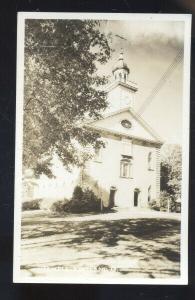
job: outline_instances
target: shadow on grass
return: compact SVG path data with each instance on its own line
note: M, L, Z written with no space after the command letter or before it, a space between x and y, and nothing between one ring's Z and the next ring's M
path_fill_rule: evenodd
M122 256L131 259L138 259L141 263L150 265L151 270L139 268L139 272L147 273L149 277L153 278L153 274L155 270L155 263L164 260L167 262L179 264L180 258L180 247L179 242L180 222L176 220L160 219L150 219L146 219L118 220L113 220L105 221L101 220L77 222L76 221L72 222L60 220L54 223L49 220L41 220L38 224L34 221L24 221L22 228L22 237L26 239L45 237L55 235L60 238L52 241L44 242L34 240L31 245L41 247L53 247L72 248L79 252L85 250L90 252L90 250L98 245L96 252L97 256L103 259L112 257L113 258ZM166 265L163 272L178 276L179 271L171 269L169 271L169 265ZM127 270L120 269L119 272L124 275L133 271L129 269ZM178 236L178 238L172 242L172 239ZM154 263L151 265L151 259Z
M169 260L175 262L179 262L180 260L180 253L179 253L176 251L174 251L168 248L163 248L161 249L156 251L156 253L158 253L162 255L168 259Z
M71 241L71 245L75 243L79 245L80 244L85 244L86 240L92 243L95 242L100 241L108 246L113 246L113 242L115 245L121 238L121 234L124 240L127 235L132 235L137 238L145 240L152 240L161 238L162 239L180 232L180 222L176 220L158 219L146 219L136 219L130 220L126 219L122 220L112 220L106 221L98 220L78 222L76 221L64 222L62 219L58 222L52 223L52 221L45 220L41 220L38 224L30 221L25 221L22 226L22 238L34 238L53 235L66 233L70 234L74 232L79 236L77 238L73 237Z

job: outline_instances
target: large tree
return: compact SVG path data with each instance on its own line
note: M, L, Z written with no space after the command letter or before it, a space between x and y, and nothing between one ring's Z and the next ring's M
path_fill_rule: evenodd
M161 162L161 190L168 193L172 198L176 200L179 197L181 197L181 192L182 170L182 155L181 146L176 144L168 144L163 147L162 151Z
M23 163L25 167L34 169L37 174L44 173L52 177L51 166L51 158L55 152L67 168L73 165L81 165L87 157L87 152L81 150L78 145L85 147L89 145L96 147L102 144L99 134L90 131L82 125L86 117L97 119L100 118L102 110L107 107L106 94L103 88L107 81L107 77L98 75L97 70L97 65L106 63L110 57L111 51L107 37L99 29L100 24L98 21L84 20L25 20L25 73L24 96L24 112Z

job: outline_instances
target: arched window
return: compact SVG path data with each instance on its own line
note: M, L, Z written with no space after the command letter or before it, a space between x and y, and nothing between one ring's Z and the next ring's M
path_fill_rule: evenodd
M152 152L149 152L148 155L148 170L152 170Z
M148 202L152 201L151 200L151 184L148 188Z
M126 82L126 74L124 74L124 82Z
M119 75L120 81L122 78L122 74L120 72Z
M130 178L131 176L131 159L127 158L123 158L122 160L121 158L120 167L120 176L124 178Z

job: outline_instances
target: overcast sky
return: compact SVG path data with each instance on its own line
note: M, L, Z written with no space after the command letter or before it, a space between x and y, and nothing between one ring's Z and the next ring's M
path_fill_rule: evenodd
M110 61L105 66L101 67L101 72L111 75L112 66L117 59L122 46L124 50L124 58L130 69L130 73L129 80L136 82L138 85L138 90L134 106L135 110L139 110L140 107L174 59L180 49L183 49L184 29L184 23L177 21L172 22L162 21L108 21L102 23L101 29L106 33L111 32L113 36L112 43L112 48L115 50ZM181 143L182 127L182 92L183 70L183 59L176 67L171 75L147 108L143 113L142 116L155 130L166 143ZM123 36L127 41L122 40L115 35Z

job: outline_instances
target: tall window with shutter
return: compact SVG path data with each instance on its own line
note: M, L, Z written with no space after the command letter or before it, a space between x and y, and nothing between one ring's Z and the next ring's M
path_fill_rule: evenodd
M131 158L127 157L123 157L120 162L120 177L125 178L131 178L132 174L132 163Z

